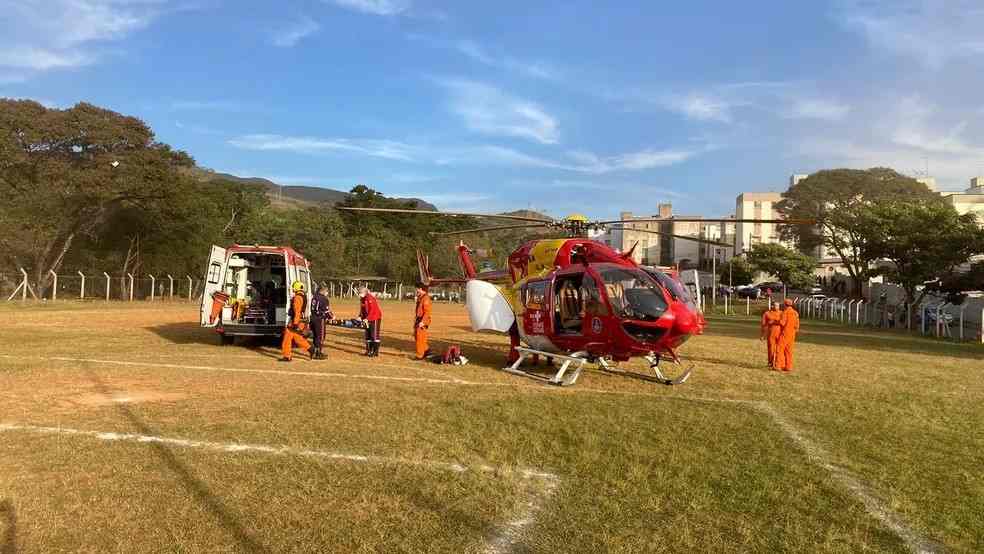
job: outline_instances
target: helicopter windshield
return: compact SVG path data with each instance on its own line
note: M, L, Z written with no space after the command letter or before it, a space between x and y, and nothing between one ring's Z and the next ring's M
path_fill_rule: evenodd
M685 286L680 282L659 270L647 271L647 273L652 276L666 288L670 292L671 297L692 307L696 306L692 296Z
M621 318L644 320L656 320L667 310L668 306L661 288L651 276L640 269L620 267L605 268L599 272L603 282L615 315Z

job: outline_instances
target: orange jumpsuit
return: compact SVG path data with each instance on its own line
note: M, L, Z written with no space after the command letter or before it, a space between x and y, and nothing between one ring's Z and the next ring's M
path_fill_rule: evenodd
M769 309L763 313L761 324L761 336L767 343L768 366L771 368L777 368L776 359L781 329L780 324L781 312Z
M429 294L425 293L417 296L414 329L414 334L417 359L423 359L426 355L429 349L428 340L428 329L432 320L432 301Z
M290 319L284 330L282 345L282 355L284 359L289 360L292 358L292 351L295 344L305 350L309 350L311 345L303 335L306 326L302 320L306 300L303 292L297 292L293 298L289 315Z
M788 306L781 312L780 323L781 331L778 344L778 348L776 358L776 368L787 372L792 370L793 362L793 351L797 334L800 324L798 313L793 307Z

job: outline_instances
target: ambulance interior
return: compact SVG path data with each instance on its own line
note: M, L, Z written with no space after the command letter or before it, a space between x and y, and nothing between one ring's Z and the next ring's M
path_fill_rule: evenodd
M266 325L283 325L286 320L286 307L288 303L287 269L285 263L285 256L281 253L233 253L229 259L222 291L231 297L224 308L223 321L227 324Z

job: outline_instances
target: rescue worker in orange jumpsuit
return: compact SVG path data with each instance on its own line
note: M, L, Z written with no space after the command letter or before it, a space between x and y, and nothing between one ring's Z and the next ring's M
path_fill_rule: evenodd
M784 302L784 307L780 317L780 334L776 358L776 368L785 372L792 372L793 360L793 351L797 334L800 324L798 312L794 309L792 300L787 298Z
M365 327L365 335L366 349L365 356L370 357L378 357L381 343L381 323L382 313L376 298L367 287L360 287L360 317Z
M428 329L432 320L432 301L428 291L428 286L421 282L416 283L416 303L414 329L413 328L416 351L416 360L424 360L430 352L428 341Z
M304 285L299 281L295 281L292 286L294 293L288 313L288 320L284 331L282 343L282 355L281 362L289 362L292 360L293 348L295 344L308 352L311 347L310 343L305 339L304 334L306 327L303 318L307 305L307 298L304 292Z
M766 341L767 345L768 367L775 370L778 369L776 365L776 359L779 339L781 333L780 322L781 314L778 303L773 303L771 307L763 313L761 324L761 340Z

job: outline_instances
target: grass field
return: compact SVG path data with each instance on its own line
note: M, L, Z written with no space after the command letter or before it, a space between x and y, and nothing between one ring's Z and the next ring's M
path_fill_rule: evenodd
M754 318L711 318L707 334L686 344L682 353L698 366L688 384L674 387L589 370L574 387L560 389L498 371L508 339L471 333L461 306L435 305L435 344L460 343L471 365L449 367L410 361L412 304L385 303L382 357L365 360L358 331L331 328L329 361L278 363L276 347L258 342L222 348L213 332L198 328L196 307L187 304L67 304L0 306L0 552L606 552L765 551L895 552L911 550L974 552L984 548L984 349L806 321L796 355L797 371L789 376L767 372ZM337 315L355 315L353 302L335 302Z

